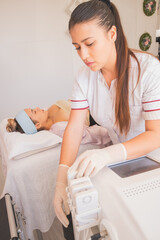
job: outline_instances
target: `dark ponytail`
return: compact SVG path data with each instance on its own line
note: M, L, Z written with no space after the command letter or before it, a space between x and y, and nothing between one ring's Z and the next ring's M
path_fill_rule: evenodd
M129 99L129 70L128 72L130 61L130 54L136 60L138 65L139 73L140 75L140 66L138 60L133 52L128 48L128 44L123 30L119 14L117 10L117 9L113 3L111 3L112 7L112 11L115 18L115 24L117 31L117 38L115 44L116 44L117 58L117 66L118 78L116 92L115 114L116 123L119 127L121 134L123 131L126 135L130 128L130 122ZM139 74L138 77L137 81L139 81Z
M139 73L140 75L140 66L138 61L135 55L128 47L127 41L122 27L120 17L117 9L114 4L107 0L91 0L81 4L72 12L71 17L69 23L69 30L76 24L85 22L96 19L99 26L103 27L107 31L109 31L113 25L116 26L117 32L117 38L115 43L117 54L117 75L118 73L117 80L116 96L115 109L115 123L119 128L121 133L127 134L130 128L130 123L129 98L129 93L128 89L129 83L129 70L128 72L130 61L130 54L136 60L138 65ZM139 75L137 80L139 82Z

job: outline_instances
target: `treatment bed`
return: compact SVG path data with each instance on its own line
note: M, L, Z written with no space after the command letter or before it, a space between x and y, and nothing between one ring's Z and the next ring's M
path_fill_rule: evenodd
M38 229L43 232L47 232L52 225L55 215L52 202L53 202L54 187L55 183L57 170L59 162L62 138L48 131L41 131L35 134L31 135L22 134L17 132L9 133L6 130L7 119L4 119L0 124L0 148L3 173L5 177L5 183L2 196L6 193L8 193L12 196L14 201L26 220L26 229L28 236L31 240L33 239L33 230ZM88 149L99 148L100 144L96 145L89 142L80 146L79 154Z

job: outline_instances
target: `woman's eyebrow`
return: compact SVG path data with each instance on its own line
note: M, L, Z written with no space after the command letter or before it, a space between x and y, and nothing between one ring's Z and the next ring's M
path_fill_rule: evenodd
M80 42L83 42L89 39L93 38L94 37L89 37L84 39ZM78 43L72 42L73 45L78 45Z

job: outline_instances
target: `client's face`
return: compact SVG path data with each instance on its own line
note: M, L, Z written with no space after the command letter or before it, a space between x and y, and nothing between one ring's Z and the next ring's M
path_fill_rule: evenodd
M45 126L46 121L47 123L48 117L48 111L46 110L41 109L38 107L34 109L28 108L29 109L25 109L25 111L27 114L31 119L34 123L38 123L37 122L41 124L41 127Z

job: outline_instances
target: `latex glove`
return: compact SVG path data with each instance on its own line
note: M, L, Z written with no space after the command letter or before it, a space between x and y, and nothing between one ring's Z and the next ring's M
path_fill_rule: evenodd
M69 171L69 174L76 172L78 172L77 173L76 177L89 176L91 177L97 174L105 165L109 164L126 160L127 156L127 153L125 148L123 144L120 143L120 144L111 145L111 146L101 149L88 150L83 153L77 158L75 162L72 166Z
M55 189L53 205L54 205L55 212L57 216L57 217L64 226L65 227L67 228L69 224L69 222L66 216L67 215L70 213L69 204L68 206L67 197L66 189L67 185L67 174L69 167L66 165L60 164L58 170L56 182L56 185Z

